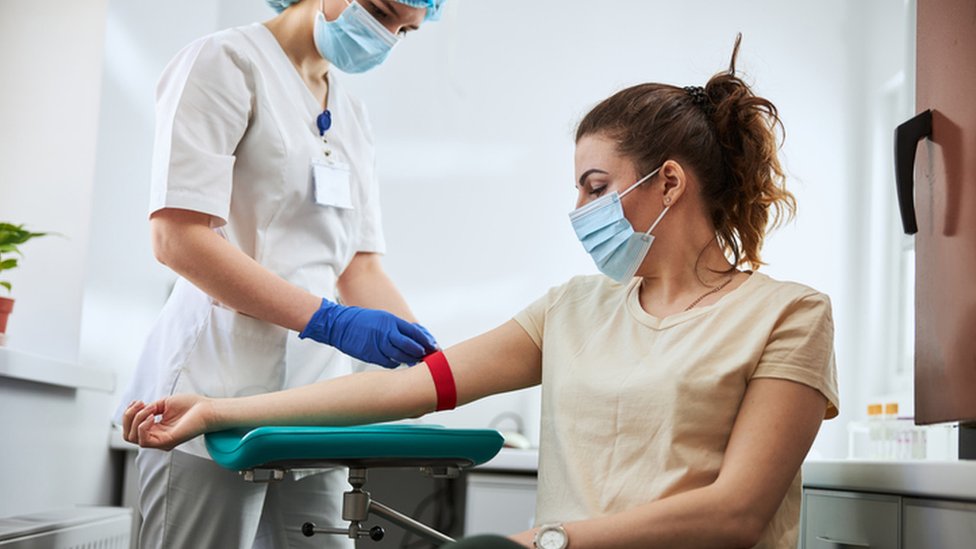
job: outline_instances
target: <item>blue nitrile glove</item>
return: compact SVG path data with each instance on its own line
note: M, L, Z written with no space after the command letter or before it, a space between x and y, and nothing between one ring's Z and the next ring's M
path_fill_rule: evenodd
M434 337L425 327L418 323L412 324L417 328L423 333L426 338L425 350L428 350L427 353L428 354L435 351L440 348Z
M428 354L436 350L436 344L427 330L385 311L342 305L323 299L320 307L299 335L301 339L308 338L331 346L356 359L393 369L401 364L415 364Z

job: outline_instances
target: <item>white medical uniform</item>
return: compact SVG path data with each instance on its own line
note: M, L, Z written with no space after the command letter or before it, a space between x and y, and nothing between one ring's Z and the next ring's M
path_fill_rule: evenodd
M172 207L212 215L214 230L270 271L314 294L335 300L336 280L357 252L384 251L371 130L363 107L347 95L330 72L328 105L334 122L326 136L333 151L329 158L349 165L349 191L332 186L317 193L312 161L324 160L323 145L314 121L322 109L321 98L314 97L270 31L260 23L216 33L190 44L178 54L163 73L157 91L157 125L152 174L151 211ZM181 277L156 322L116 418L130 400L152 401L174 393L194 393L217 397L249 395L303 385L352 372L350 359L335 349L310 340L299 340L295 332L231 311ZM193 532L184 542L194 547L249 547L260 516L262 531L278 528L274 520L289 520L273 502L284 499L322 513L319 524L339 523L335 500L346 486L341 470L289 484L306 486L329 478L328 503L311 502L322 489L299 495L281 494L288 482L267 491L267 485L246 485L234 475L222 475L208 457L201 437L177 448L178 455L143 449L139 455L145 523L143 547L180 547L180 533ZM348 546L337 536L316 536L306 542L297 531L302 522L296 517L290 546ZM196 505L179 503L188 492Z

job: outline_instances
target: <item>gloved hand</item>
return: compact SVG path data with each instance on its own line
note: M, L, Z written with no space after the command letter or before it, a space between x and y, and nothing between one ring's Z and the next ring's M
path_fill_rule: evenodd
M427 351L424 356L433 352L439 349L439 346L434 337L425 327L418 323L413 323L413 325L421 331L426 338L425 352Z
M301 339L309 338L334 347L346 354L363 361L394 369L401 364L415 364L428 354L437 350L436 343L428 331L418 324L411 323L385 311L342 305L323 299L320 307L299 335Z

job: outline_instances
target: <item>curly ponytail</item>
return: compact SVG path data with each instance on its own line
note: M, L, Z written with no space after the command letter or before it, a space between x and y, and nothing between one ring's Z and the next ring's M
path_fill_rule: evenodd
M736 39L728 71L713 75L704 88L694 87L681 88L664 84L643 84L622 90L599 104L584 117L577 129L576 141L587 135L600 133L614 139L620 152L633 160L639 171L647 173L671 158L691 169L699 179L704 205L716 232L716 237L735 267L746 264L756 269L763 264L760 253L767 231L793 217L796 209L795 197L785 188L785 176L778 158L779 141L776 129L784 131L776 107L768 100L754 94L748 85L736 75L735 64L741 40L741 33Z

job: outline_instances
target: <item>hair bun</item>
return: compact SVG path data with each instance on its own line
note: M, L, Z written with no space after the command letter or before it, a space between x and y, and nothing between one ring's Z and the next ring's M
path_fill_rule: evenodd
M691 98L694 104L702 108L706 113L711 114L714 110L714 106L710 100L704 88L700 86L685 86L683 89Z

